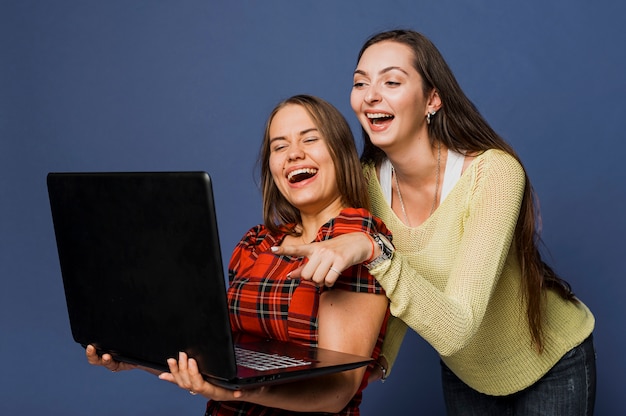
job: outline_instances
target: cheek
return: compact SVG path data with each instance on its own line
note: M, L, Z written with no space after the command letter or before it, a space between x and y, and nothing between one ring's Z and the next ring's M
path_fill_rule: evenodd
M276 179L277 176L281 175L282 171L282 167L283 165L281 160L273 155L271 155L268 161L269 169L273 177Z
M270 162L269 166L270 170L270 173L272 177L272 179L275 185L280 189L282 188L284 177L283 173L282 166L275 163L274 164Z
M399 109L403 109L407 113L413 115L413 116L418 115L424 112L426 105L420 91L407 91L400 94L397 94L394 98L395 103Z
M353 111L358 115L359 115L360 111L360 104L362 101L362 95L363 93L357 90L352 90L350 97L350 103Z

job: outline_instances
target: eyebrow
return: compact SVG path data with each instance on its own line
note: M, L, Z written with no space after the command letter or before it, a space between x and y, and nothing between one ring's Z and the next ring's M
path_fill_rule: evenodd
M320 130L316 127L312 127L301 131L299 132L299 136L303 136L313 131L318 131ZM269 142L270 144L278 140L286 140L286 137L282 136L277 136L279 137L274 137L269 139Z
M398 70L402 72L407 75L409 75L405 70L400 67L396 66L391 66L389 67L384 68L378 73L380 74L384 74L393 70ZM359 69L356 69L354 72L355 75L367 75L367 72Z

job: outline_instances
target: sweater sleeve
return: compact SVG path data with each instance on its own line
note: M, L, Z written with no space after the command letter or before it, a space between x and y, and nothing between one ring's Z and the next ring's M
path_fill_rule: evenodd
M407 329L407 325L400 319L391 315L387 324L387 328L384 339L380 356L385 358L387 362L386 376L389 377L399 353Z
M419 334L443 356L451 355L466 346L481 324L489 301L503 268L511 247L524 190L525 176L522 166L513 158L501 151L487 157L483 155L477 158L469 168L472 179L467 187L467 198L461 209L465 212L454 214L463 218L462 229L436 238L431 244L436 245L422 255L413 253L411 262L399 248L392 260L384 262L371 271L380 283L391 301L391 312ZM453 214L447 214L451 217L442 216L432 223L451 220ZM403 247L416 247L418 243L409 240ZM449 264L441 265L441 258L450 258ZM446 283L437 285L432 283L438 279ZM394 231L396 241L403 237ZM446 270L447 275L441 276L442 270ZM456 250L450 256L450 250Z

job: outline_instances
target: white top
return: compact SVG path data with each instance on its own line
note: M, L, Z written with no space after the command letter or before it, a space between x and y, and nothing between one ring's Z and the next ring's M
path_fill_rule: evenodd
M441 203L453 188L461 176L465 156L452 150L448 150L448 155L443 180L440 197L438 202ZM382 163L380 169L380 183L386 200L391 206L392 192L392 165L388 159L385 159Z

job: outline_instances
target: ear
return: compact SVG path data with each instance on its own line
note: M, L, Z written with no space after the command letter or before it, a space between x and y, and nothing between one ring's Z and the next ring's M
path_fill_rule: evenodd
M438 92L437 89L433 88L429 94L427 104L427 108L428 112L432 112L433 111L435 112L439 111L442 106L442 102Z

